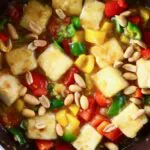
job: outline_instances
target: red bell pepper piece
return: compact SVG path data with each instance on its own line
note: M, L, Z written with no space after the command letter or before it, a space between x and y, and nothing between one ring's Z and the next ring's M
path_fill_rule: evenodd
M134 96L136 98L142 98L143 95L140 88L137 88L135 93Z
M67 143L56 143L55 146L55 150L74 150L74 149L71 144Z
M142 25L142 18L139 16L132 16L134 17L129 17L128 20L134 24L139 25L139 26Z
M52 150L50 149L54 147L54 143L52 141L44 140L36 140L36 145L38 149L39 150Z
M64 39L61 44L62 46L62 47L67 54L69 54L71 50L70 49L70 45L68 45L72 42L71 41L70 39Z
M118 2L117 0L118 4L121 8L126 9L128 8L128 5L125 0L118 0Z
M95 116L94 117L90 122L90 123L93 127L97 127L98 125L104 121L108 121L108 120L105 116L98 114Z
M126 9L127 6L125 5L123 1L109 1L105 3L105 16L108 17L112 17L119 14Z
M104 132L104 128L111 123L107 121L103 121L97 128L97 131L102 135L106 137L110 140L113 141L117 140L122 134L122 132L117 128L110 132Z
M45 76L44 77L41 73L33 71L34 72L31 72L33 80L33 83L30 85L28 85L28 84L24 79L23 83L26 87L30 89L32 93L36 96L46 95L47 93L47 88L48 82Z
M64 83L67 87L68 86L74 83L75 82L74 79L74 75L75 73L79 73L80 72L78 68L75 66L73 66L65 75L63 81L64 79Z
M98 91L94 94L94 97L97 103L100 107L106 107L108 103L106 98Z
M8 36L0 32L0 40L4 42L4 43L8 41Z
M150 49L143 49L145 50L141 50L141 56L146 59L150 59Z
M94 97L90 96L89 98L88 96L89 104L89 108L85 110L83 110L78 113L78 117L84 121L87 122L91 120L95 114L96 106L95 100Z

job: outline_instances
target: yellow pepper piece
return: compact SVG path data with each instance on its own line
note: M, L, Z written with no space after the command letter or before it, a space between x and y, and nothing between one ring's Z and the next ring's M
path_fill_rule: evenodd
M73 36L72 41L75 42L83 42L85 39L84 31L77 31L75 34L75 36Z
M147 8L141 7L140 10L140 14L143 19L144 23L144 25L147 23L150 17L150 10Z
M91 73L94 68L95 63L95 59L93 55L87 55L83 54L79 56L75 62L75 65L81 70L86 73Z
M67 111L64 109L61 110L56 113L56 121L61 125L64 127L68 125L68 120L66 114L67 116Z
M105 21L102 26L100 30L100 31L104 31L109 32L113 30L114 26L114 24L108 21Z
M68 124L67 129L69 129L69 130L74 132L75 131L79 128L80 122L76 117L68 113L66 115L68 120Z
M76 116L77 115L79 111L79 107L75 104L73 104L68 107L68 108L73 115Z
M93 87L93 82L90 75L89 74L85 74L85 80L87 88L87 90L91 90Z
M85 41L87 41L87 42L100 45L104 43L106 39L107 35L106 32L99 31L95 31L90 29L86 29L85 32Z

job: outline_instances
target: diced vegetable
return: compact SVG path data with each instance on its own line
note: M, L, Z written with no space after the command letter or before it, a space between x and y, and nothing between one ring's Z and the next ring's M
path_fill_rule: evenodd
M116 29L116 30L118 33L122 33L124 31L122 26L120 25L116 19L117 18L113 18L113 21L115 25Z
M93 87L93 85L94 87L93 82L90 75L86 73L85 76L86 87L88 91L89 90L90 91Z
M77 31L75 35L75 36L72 37L72 41L75 42L83 42L85 37L84 38L85 34L84 36L84 31Z
M52 14L52 10L48 5L44 5L41 3L35 0L31 0L33 1L29 1L25 9L24 8L24 13L20 23L20 25L28 30L37 34L41 34L46 28L46 26L50 17ZM34 26L35 28L34 30L31 26ZM37 30L36 28L37 26Z
M62 48L63 48L66 53L66 54L70 54L71 51L70 46L71 40L69 39L63 39L61 43Z
M77 115L79 111L79 107L75 104L71 104L68 108L73 115L76 116Z
M134 96L136 98L142 98L143 95L140 88L137 88L135 93Z
M140 88L150 88L149 82L150 78L150 69L149 71L150 60L146 60L142 58L138 60L137 63L137 70L138 84Z
M21 85L19 81L16 77L11 75L9 72L5 71L1 71L0 74L0 97L1 101L2 101L8 106L12 105L17 99L19 96L19 92L22 86Z
M68 86L74 83L75 82L74 79L74 75L75 73L79 73L80 72L78 68L75 66L73 66L65 75L64 79L64 83L67 87Z
M72 43L70 47L71 47L71 52L73 56L78 56L85 53L86 52L86 48L84 44L85 43L79 42L74 42L76 43Z
M150 49L145 49L141 50L141 56L146 59L150 59Z
M120 41L125 44L129 44L130 40L128 37L123 34L120 36Z
M75 65L81 70L86 73L91 73L94 68L95 62L94 56L92 55L87 55L83 54L79 56L75 62Z
M83 28L87 28L95 30L98 30L99 28L99 26L103 18L104 11L104 7L105 7L104 3L97 1L86 1L83 7L82 11L80 15L80 18L81 24Z
M19 75L32 70L36 68L37 66L36 58L35 57L33 52L26 47L28 46L24 46L13 50L6 54L6 60L9 66L10 66L11 72L15 75Z
M107 37L107 34L105 30L105 32L103 31L97 31L89 29L85 29L85 41L89 42L90 43L101 45L104 43Z
M54 9L63 9L61 10L65 11L65 13L71 16L72 15L78 15L76 16L80 15L82 8L82 4L83 0L66 0L68 1L64 0L52 0L52 5Z
M56 120L60 125L64 127L67 126L68 122L66 114L67 114L67 113L66 109L61 109L63 110L59 110L56 114Z
M150 96L148 95L144 95L143 100L144 105L150 105Z
M90 51L91 53L91 54L95 56L97 65L101 68L103 68L109 65L112 65L117 61L121 60L123 57L123 50L120 45L117 39L116 38L112 38L106 42L101 46L95 46L91 47Z
M44 71L47 77L49 77L51 80L56 81L72 66L73 62L69 57L60 51L60 49L53 44L49 45L47 49L39 56L38 61L38 62L40 66ZM60 66L62 67L59 67Z
M81 129L79 136L77 138L72 144L76 149L89 150L94 150L98 144L99 144L102 139L102 137L93 127L88 124L85 124Z
M37 116L33 118L27 120L27 132L26 134L29 139L33 139L48 140L52 140L57 138L55 127L56 125L55 115L53 113L49 112L47 113L43 116ZM45 128L41 130L36 128L35 125L37 123L44 123L46 127Z
M76 29L80 29L81 25L79 17L73 16L75 17L72 17L71 21L74 26Z
M54 98L52 99L51 100L51 107L49 108L54 109L60 108L64 106L64 103L62 99Z
M117 140L122 134L120 130L117 128L110 132L104 132L105 127L109 125L111 123L107 121L103 121L97 128L97 131L102 135L106 137L110 140L113 141Z
M98 114L97 115L96 114L90 122L90 125L94 127L94 128L98 126L104 121L108 121L108 120L105 116Z
M63 136L63 138L62 136L63 141L69 142L73 142L77 137L74 133L68 132L66 131Z
M8 42L8 36L0 32L0 40L3 42Z
M131 117L132 115L137 113L139 110L139 108L134 104L132 103L130 104L121 112L115 117L112 119L112 123L118 127L123 133L124 134L128 137L130 138L134 138L137 134L139 130L143 127L143 125L147 123L148 121L145 115L146 114L144 114L136 119L134 121Z
M107 114L112 117L118 115L118 113L122 110L126 103L126 99L125 95L124 95L120 93L118 94L114 97L114 98L113 102L108 111Z
M127 31L129 35L129 36L137 40L141 40L142 36L141 32L138 26L130 22L129 21L127 27Z
M102 25L100 29L100 31L105 32L112 32L114 27L113 23L109 22L110 21L105 21Z
M8 20L9 19L5 18L1 20L0 21L0 31L3 30L5 25L8 21Z
M129 17L128 20L132 23L136 25L141 26L143 21L142 20L141 16L140 16L136 15L138 16Z
M95 92L94 95L95 99L97 103L100 107L107 107L108 103L108 100L99 92Z
M107 97L111 97L115 95L122 90L128 86L128 85L127 81L123 78L120 71L114 68L109 66L110 67L107 67L101 70L92 76L93 79L95 84L100 91L101 91L103 95Z
M150 17L150 10L148 8L140 7L140 14L143 20L144 25L146 25Z
M67 37L71 38L72 37L75 35L76 31L76 30L73 24L71 24L67 26L66 30L67 34L66 32L67 36Z
M36 140L36 145L38 149L39 150L50 150L54 145L55 144L51 141L43 140Z
M23 134L20 130L21 129L15 128L11 128L7 130L14 136L14 137L17 142L19 142L20 145L26 144L26 140Z

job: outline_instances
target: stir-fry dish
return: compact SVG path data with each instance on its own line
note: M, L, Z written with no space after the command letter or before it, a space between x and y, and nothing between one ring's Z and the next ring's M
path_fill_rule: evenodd
M12 138L21 145L28 143L33 142L37 150L99 150L105 148L111 150L117 150L121 149L120 144L124 139L134 139L147 122L150 115L150 30L148 30L149 25L150 11L148 7L141 6L130 0L85 0L52 0L52 2L40 0L29 0L23 2L13 1L8 9L4 14L0 16L0 122L6 129Z

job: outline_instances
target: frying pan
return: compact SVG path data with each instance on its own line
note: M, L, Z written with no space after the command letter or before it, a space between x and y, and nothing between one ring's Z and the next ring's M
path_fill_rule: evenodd
M124 150L150 150L150 123L148 123L140 132L135 139L130 139L124 142L125 147L121 149ZM14 150L12 149L21 150L32 150L36 149L34 145L34 143L30 142L28 144L21 146L16 142L14 140L0 123L0 150ZM8 6L11 1L14 1L12 0L0 0L0 14L7 9ZM137 2L138 1L141 5L148 6L150 7L150 0L128 0L129 2L133 1Z

